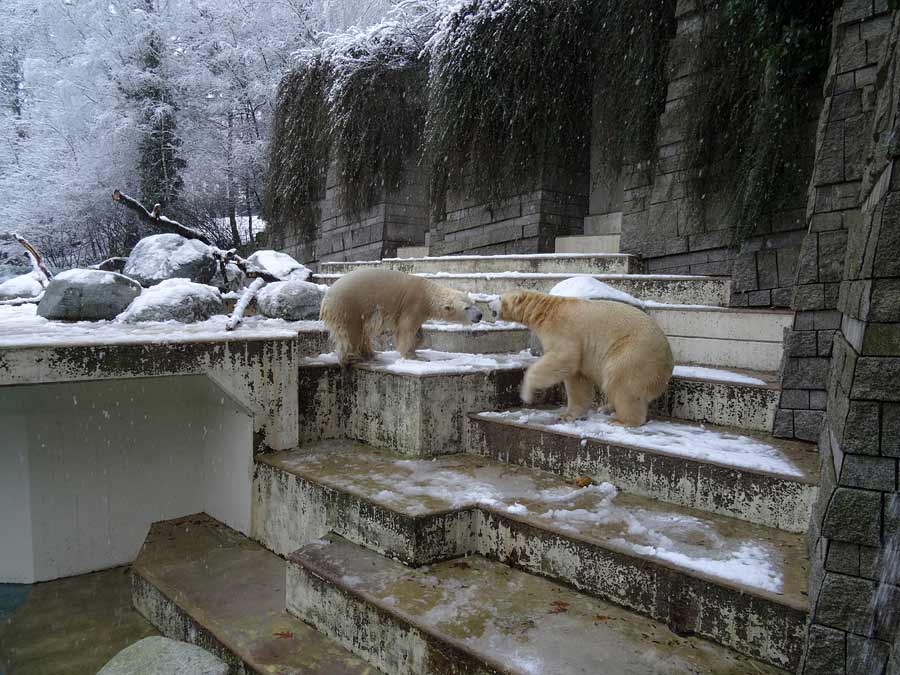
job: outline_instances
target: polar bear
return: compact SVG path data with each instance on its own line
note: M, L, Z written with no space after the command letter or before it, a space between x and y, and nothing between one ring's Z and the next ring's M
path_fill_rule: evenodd
M570 420L583 416L591 406L595 384L605 394L610 409L615 411L613 421L626 426L639 426L646 422L648 404L663 394L673 373L673 357L668 340L656 323L640 309L619 302L586 300L553 296L531 291L517 291L504 294L490 303L491 310L496 318L525 324L541 339L545 354L527 370L521 390L522 401L530 405L536 392L564 381L567 395L567 408L562 418Z
M482 313L464 293L443 286L421 277L391 270L362 268L351 272L341 277L326 293L321 306L320 316L329 330L341 364L345 366L355 361L369 359L374 355L372 340L384 333L393 333L395 347L404 358L414 359L416 349L421 341L421 326L426 319L436 319L464 323L476 323L482 320Z

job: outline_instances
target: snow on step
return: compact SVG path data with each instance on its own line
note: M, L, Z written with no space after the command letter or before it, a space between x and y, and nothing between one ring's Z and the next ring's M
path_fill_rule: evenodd
M391 675L437 675L447 672L442 665L449 663L466 672L502 672L514 675L570 675L596 672L601 663L603 673L640 675L679 674L742 675L749 672L774 675L776 670L699 639L675 635L661 624L539 578L477 556L413 570L331 535L300 550L289 560L287 610L320 629Z
M741 384L763 386L767 385L767 381L759 377L749 375L729 370L698 366L676 365L673 370L673 376L689 379L696 379Z
M381 261L334 262L322 263L321 268L324 273L345 273L355 269L377 267L412 273L466 272L481 273L494 273L512 271L535 273L626 273L639 271L640 261L634 256L612 254L571 254L536 254L481 256L445 256L385 259Z
M253 534L276 552L286 553L329 531L415 566L474 552L571 585L687 631L692 631L773 664L795 664L806 617L806 544L802 536L617 492L610 484L577 488L555 475L468 455L445 456L430 460L409 460L352 443L333 442L301 450L257 457L254 488Z
M132 568L133 603L135 608L167 637L198 644L228 662L233 672L274 673L302 673L306 675L378 675L378 671L333 641L284 611L285 587L285 561L228 527L204 514L154 524Z
M609 481L631 493L799 533L806 532L817 489L818 458L808 444L755 437L727 428L696 425L654 419L636 430L610 424L608 414L594 411L584 419L571 422L560 421L559 411L529 409L471 415L468 451L521 466L547 470L569 479L588 475L599 481Z
M610 414L594 411L584 419L572 421L561 421L557 412L524 409L514 411L481 413L480 417L500 419L575 435L583 439L592 438L660 451L696 460L707 460L728 466L779 474L790 477L809 479L809 466L803 468L773 445L752 437L706 428L701 425L692 425L661 420L651 420L641 427L629 428L610 423Z

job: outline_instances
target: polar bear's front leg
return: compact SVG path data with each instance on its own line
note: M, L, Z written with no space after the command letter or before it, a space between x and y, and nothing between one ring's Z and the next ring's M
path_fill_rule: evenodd
M413 322L405 322L401 321L398 325L394 333L394 343L402 358L412 360L417 360L416 349L420 347L424 339L421 324L413 326Z
M530 405L534 400L534 395L536 391L547 389L567 379L575 369L574 359L569 355L560 352L546 353L536 362L530 366L526 372L520 392L523 403Z

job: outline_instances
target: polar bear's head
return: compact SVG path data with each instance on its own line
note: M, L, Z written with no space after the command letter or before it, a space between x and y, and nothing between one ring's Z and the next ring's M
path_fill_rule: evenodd
M454 292L452 296L443 299L438 308L438 318L449 322L468 323L477 323L481 321L483 317L482 312L473 303L467 294L460 292Z
M518 290L505 293L490 302L490 308L494 319L529 324L541 321L547 313L550 305L560 299L544 294L526 290Z

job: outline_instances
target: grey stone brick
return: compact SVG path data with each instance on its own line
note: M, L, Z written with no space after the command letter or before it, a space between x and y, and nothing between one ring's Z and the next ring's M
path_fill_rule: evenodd
M817 356L830 357L831 355L834 336L837 331L831 330L823 330L817 332Z
M837 541L870 545L879 545L882 517L881 510L881 493L851 488L839 487L834 491L823 522L823 535Z
M773 289L772 294L772 305L776 307L790 307L792 297L793 289L792 287L785 287L783 288Z
M793 415L793 411L784 409L778 409L776 413L773 425L773 436L780 438L794 438Z
M827 310L820 312L816 312L813 317L814 321L814 328L817 330L836 330L840 328L842 316L840 311Z
M869 579L879 579L881 571L879 567L879 563L882 549L876 546L859 546L859 576Z
M900 358L878 357L861 357L857 360L852 392L852 398L891 401L900 401Z
M818 355L817 341L818 337L816 331L793 330L787 336L785 342L785 354L791 357L812 357Z
M817 440L821 432L824 419L824 412L812 410L798 410L794 412L794 435L797 439L813 442Z
M828 551L825 565L826 571L856 576L859 575L860 563L860 548L858 545L835 541L831 541L828 545Z
M827 391L817 390L810 390L809 395L810 402L809 405L810 409L817 410L826 410L827 395Z
M806 284L818 282L818 233L811 232L804 239L801 246L796 265L797 272L796 279L796 284Z
M815 614L815 621L836 629L859 633L868 633L870 618L869 606L874 589L871 581L836 573L827 572L823 581Z
M809 409L809 393L807 390L795 389L786 389L781 392L780 407L790 409Z
M847 675L872 675L883 672L890 653L890 643L880 640L849 634L847 638Z
M843 429L841 444L842 449L848 453L856 453L870 455L879 455L880 408L878 402L850 401L849 407Z
M892 458L850 454L845 454L840 481L840 485L890 492L896 488L896 460Z
M802 675L845 675L845 633L823 626L814 624L809 627L807 638L807 646Z
M883 405L882 416L881 441L881 453L886 456L893 457L900 457L900 405L887 403Z
M824 284L819 283L815 284L798 285L794 287L794 293L792 305L796 310L818 310L825 309L825 303Z
M766 307L771 306L771 291L767 290L762 290L760 291L754 291L747 294L749 307Z
M786 360L782 385L789 388L812 389L826 389L830 359L826 358L812 357L814 358L793 358Z

